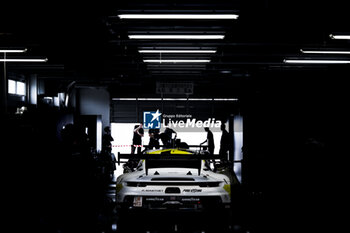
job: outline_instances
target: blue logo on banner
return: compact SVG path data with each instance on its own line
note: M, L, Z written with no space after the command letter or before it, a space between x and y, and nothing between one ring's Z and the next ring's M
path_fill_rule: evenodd
M143 124L145 129L160 129L161 127L161 112L160 114L158 109L156 112L144 112L143 114L143 118L144 124Z

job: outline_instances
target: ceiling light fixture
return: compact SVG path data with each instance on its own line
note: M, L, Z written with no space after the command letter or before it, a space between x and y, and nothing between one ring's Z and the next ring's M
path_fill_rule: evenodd
M223 35L129 35L129 39L224 39L225 36Z
M238 99L236 98L187 98L189 99L185 98L112 98L112 100L117 101L156 101L195 101L238 101Z
M305 50L301 49L300 51L303 53L308 54L350 54L350 51L343 51L327 50Z
M144 62L149 63L207 63L211 61L208 59L204 60L186 59L155 59L145 59Z
M292 64L350 64L350 60L315 60L297 59L286 59L282 62Z
M185 98L163 98L164 101L187 101L187 99Z
M216 50L139 50L139 53L216 53Z
M117 16L121 19L236 19L240 16L236 14L121 14Z
M0 53L23 53L27 51L27 49L0 49Z
M137 98L112 98L112 100L116 100L127 101L135 101L139 99Z
M0 62L46 62L48 61L47 57L46 59L0 59Z
M192 101L211 101L214 99L208 98L190 98L187 100Z
M329 35L331 39L339 39L350 40L350 35L337 35L331 34Z

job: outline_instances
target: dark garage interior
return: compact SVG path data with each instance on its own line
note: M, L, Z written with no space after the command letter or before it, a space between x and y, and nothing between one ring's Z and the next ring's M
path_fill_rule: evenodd
M8 232L77 233L148 232L295 232L343 231L347 222L348 196L347 135L349 94L347 82L350 75L350 18L346 3L341 1L279 1L275 0L189 1L132 1L84 2L75 5L71 2L17 3L2 4L0 19L1 131L4 229ZM118 208L119 176L124 173L121 154L130 154L135 124L145 123L141 149L147 151L151 133L145 122L145 113L159 111L176 129L178 139L201 150L210 150L210 146L198 147L207 137L204 123L192 130L182 126L177 122L213 120L209 127L214 136L215 150L208 155L220 154L222 145L220 126L216 129L215 122L225 124L230 142L223 161L238 180L237 190L231 183L229 214L214 206L205 217L193 212L182 213L173 199L164 214L154 214L151 208L138 215L121 218ZM113 141L105 147L106 127L110 127ZM208 169L216 172L215 162ZM203 199L212 196L203 193Z

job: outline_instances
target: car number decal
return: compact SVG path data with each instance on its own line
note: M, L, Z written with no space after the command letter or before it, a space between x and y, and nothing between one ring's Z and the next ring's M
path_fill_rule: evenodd
M139 197L134 197L133 206L136 207L142 207L142 197L137 196Z

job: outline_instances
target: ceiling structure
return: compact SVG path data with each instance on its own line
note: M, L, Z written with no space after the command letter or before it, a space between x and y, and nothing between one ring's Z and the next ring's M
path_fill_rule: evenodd
M47 63L8 63L8 71L30 73L35 72L41 78L53 83L55 87L68 85L72 80L83 85L107 85L115 97L132 96L155 96L156 82L193 82L195 86L195 96L230 97L239 96L246 79L275 71L316 70L322 72L335 66L348 69L349 64L322 64L286 63L287 58L350 61L350 55L343 52L350 51L350 40L336 39L330 35L349 35L350 30L348 26L349 18L345 11L346 7L335 1L330 2L308 1L270 1L239 0L235 1L212 1L208 2L192 1L134 1L110 4L104 3L73 6L63 2L54 4L10 6L2 17L0 31L0 48L27 48L26 54L8 54L6 58L49 58ZM167 15L192 15L190 19L159 19L152 16ZM344 51L340 54L329 54L304 53L309 50ZM229 16L224 19L192 19L196 16L214 15ZM151 17L147 19L127 18L128 14ZM137 38L141 36L150 36L154 38ZM218 36L218 38L205 38L208 36ZM170 39L174 34L177 38ZM165 35L166 39L158 38Z

